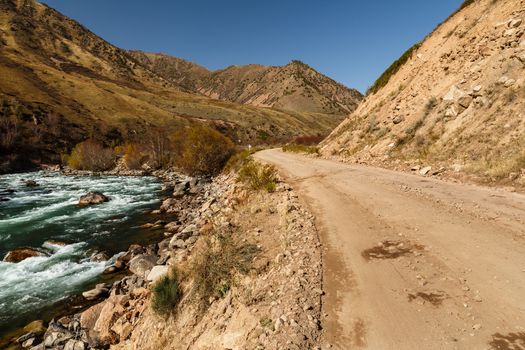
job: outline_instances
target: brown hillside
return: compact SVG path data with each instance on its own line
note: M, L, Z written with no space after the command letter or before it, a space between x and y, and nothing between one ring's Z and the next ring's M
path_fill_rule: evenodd
M523 113L525 105L525 38L523 34L525 30L525 2L521 0L469 0L453 15L437 28L422 42L410 50L385 73L372 88L370 93L356 111L348 118L324 141L322 151L325 156L336 156L346 160L372 163L406 170L432 164L432 173L439 171L474 175L480 179L501 182L525 183L525 119Z
M357 90L348 88L321 74L300 61L293 61L285 66L266 66L253 64L242 66L231 66L225 69L211 72L202 67L175 57L134 51L130 54L160 76L189 90L216 99L261 107L270 107L282 110L340 115L345 115L353 111L362 99L362 95Z
M142 139L146 130L157 128L166 133L192 122L208 123L240 142L255 144L289 139L301 135L326 134L341 121L341 116L336 115L290 111L285 112L274 109L260 108L211 99L204 96L185 92L191 87L183 79L168 81L155 72L139 58L104 41L76 22L71 20L45 5L31 0L0 0L0 112L0 170L11 171L14 163L57 161L59 154L70 150L73 144L88 137L98 138L107 143L117 143L129 138ZM195 75L204 70L180 61L179 67L187 67Z

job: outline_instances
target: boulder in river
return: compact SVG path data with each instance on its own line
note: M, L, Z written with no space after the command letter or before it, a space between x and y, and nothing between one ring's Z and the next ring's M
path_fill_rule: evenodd
M35 187L39 186L37 182L33 180L26 180L25 183L26 186L29 187Z
M3 259L4 262L17 263L22 261L28 258L42 256L48 256L43 252L33 248L18 248L8 252Z
M84 206L96 204L100 204L106 202L107 202L111 199L100 192L90 192L85 195L81 196L78 205L80 206Z

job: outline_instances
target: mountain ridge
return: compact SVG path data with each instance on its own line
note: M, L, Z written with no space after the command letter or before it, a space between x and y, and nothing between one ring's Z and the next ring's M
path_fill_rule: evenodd
M278 108L271 108L214 99L196 91L198 86L193 86L191 77L203 75L207 72L204 68L176 58L177 66L173 71L153 70L144 63L144 58L115 46L94 34L82 25L44 4L31 0L0 0L0 75L4 78L0 82L0 131L3 141L0 145L0 169L12 172L12 164L23 159L22 163L58 162L61 153L67 153L74 144L88 137L94 137L107 144L142 138L147 130L157 130L168 135L175 130L193 123L203 123L221 131L240 144L256 144L287 141L301 135L326 135L346 116L340 112ZM170 80L163 77L169 74Z
M131 51L132 56L139 60L153 71L167 80L181 85L192 92L201 94L216 99L261 107L272 107L285 110L301 111L305 112L346 114L355 109L362 98L361 93L323 75L301 61L294 60L283 66L267 66L259 64L231 65L225 68L212 71L198 65L182 59L164 54L147 53L140 51Z

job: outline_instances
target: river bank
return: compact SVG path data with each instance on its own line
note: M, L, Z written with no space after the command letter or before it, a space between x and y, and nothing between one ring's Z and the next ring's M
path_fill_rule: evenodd
M13 339L12 346L40 349L46 348L69 349L103 348L110 345L120 348L156 349L161 348L214 348L220 345L237 349L256 348L265 343L265 348L279 348L283 346L292 349L314 348L319 344L321 331L320 322L322 283L320 246L312 216L301 207L292 189L284 183L279 183L276 192L271 194L250 191L237 181L237 174L222 175L210 181L186 178L168 172L154 174L164 180L163 189L172 194L152 213L151 222L147 227L164 231L160 243L143 246L134 245L112 265L118 268L129 270L132 274L110 284L100 284L87 294L99 296L102 301L84 311L58 318L36 331L29 331ZM195 284L188 278L181 287L183 296L176 313L167 319L158 317L150 308L151 292L154 281L174 268L186 275L206 251L209 240L217 236L218 231L237 242L256 247L257 254L249 260L249 267L246 273L236 273L235 282L217 299L205 300L208 305L205 312L197 312ZM160 222L157 217L166 214L175 215L171 222Z

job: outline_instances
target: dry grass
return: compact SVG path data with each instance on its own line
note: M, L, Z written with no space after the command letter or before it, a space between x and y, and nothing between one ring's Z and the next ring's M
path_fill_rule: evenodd
M277 171L274 166L271 165L261 164L253 160L248 160L242 167L239 172L239 180L243 182L248 185L251 189L256 190L265 190L270 193L275 191L276 187L277 177Z
M189 278L193 281L194 289L192 296L200 312L204 312L213 300L224 297L233 286L236 273L245 274L249 272L253 259L259 251L258 247L252 244L236 242L231 235L225 235L217 233L211 236L206 238L196 255L189 268Z

